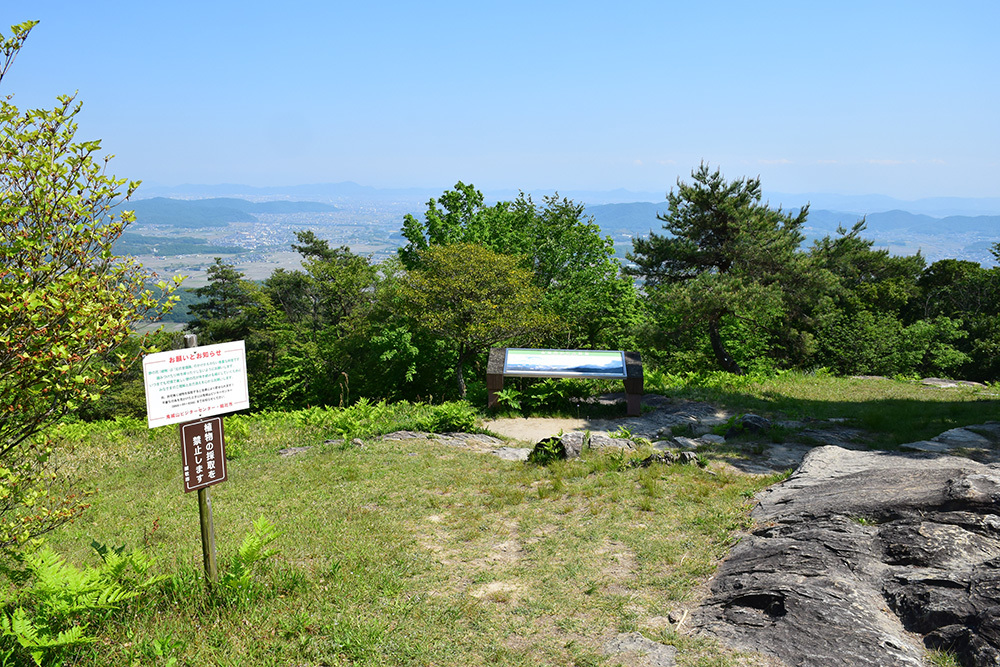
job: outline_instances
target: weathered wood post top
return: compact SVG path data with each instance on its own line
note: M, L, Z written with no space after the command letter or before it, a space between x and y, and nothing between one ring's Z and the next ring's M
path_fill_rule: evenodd
M515 348L491 348L487 369L488 407L493 409L498 404L497 393L503 389L504 377L548 377L561 378L622 379L624 383L628 416L639 416L641 411L641 401L643 393L643 373L640 353L629 351L537 349Z

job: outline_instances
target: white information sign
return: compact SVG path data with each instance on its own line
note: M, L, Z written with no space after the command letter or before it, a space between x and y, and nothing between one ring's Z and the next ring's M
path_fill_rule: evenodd
M249 408L245 346L243 340L227 343L154 353L143 357L143 365L148 424L150 428L189 421Z
M507 348L503 372L505 376L575 377L614 378L627 378L627 370L623 351L590 350L536 349Z

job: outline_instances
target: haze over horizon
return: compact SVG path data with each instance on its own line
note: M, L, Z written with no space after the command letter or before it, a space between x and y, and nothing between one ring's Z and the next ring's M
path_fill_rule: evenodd
M905 200L940 197L993 198L1000 196L1000 143L997 26L1000 4L978 0L947 7L933 2L848 2L829 5L794 2L688 4L583 2L474 4L452 2L367 4L312 2L176 2L168 4L8 1L3 25L40 19L0 90L21 107L53 107L57 95L79 91L81 139L101 138L114 174L163 186L191 183L239 183L258 187L351 181L379 188L440 188L461 180L486 190L664 192L704 160L731 178L760 175L765 192L879 195Z

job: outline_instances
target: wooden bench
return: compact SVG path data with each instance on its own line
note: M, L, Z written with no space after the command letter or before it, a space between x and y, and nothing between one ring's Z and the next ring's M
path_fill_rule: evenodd
M488 407L493 409L498 403L497 392L502 391L505 377L532 377L606 379L622 379L624 383L628 416L639 416L641 412L641 401L643 393L643 375L641 358L638 352L601 350L574 350L507 348L491 348L487 369Z

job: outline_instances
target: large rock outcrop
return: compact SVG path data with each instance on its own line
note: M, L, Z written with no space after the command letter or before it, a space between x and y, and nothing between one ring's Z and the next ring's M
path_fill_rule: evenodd
M964 665L1000 665L1000 478L1000 466L952 456L855 451L829 446L814 449L790 479L763 492L753 513L754 529L735 547L712 581L711 596L694 616L696 626L734 646L773 654L792 666L924 665L925 647L952 650Z

